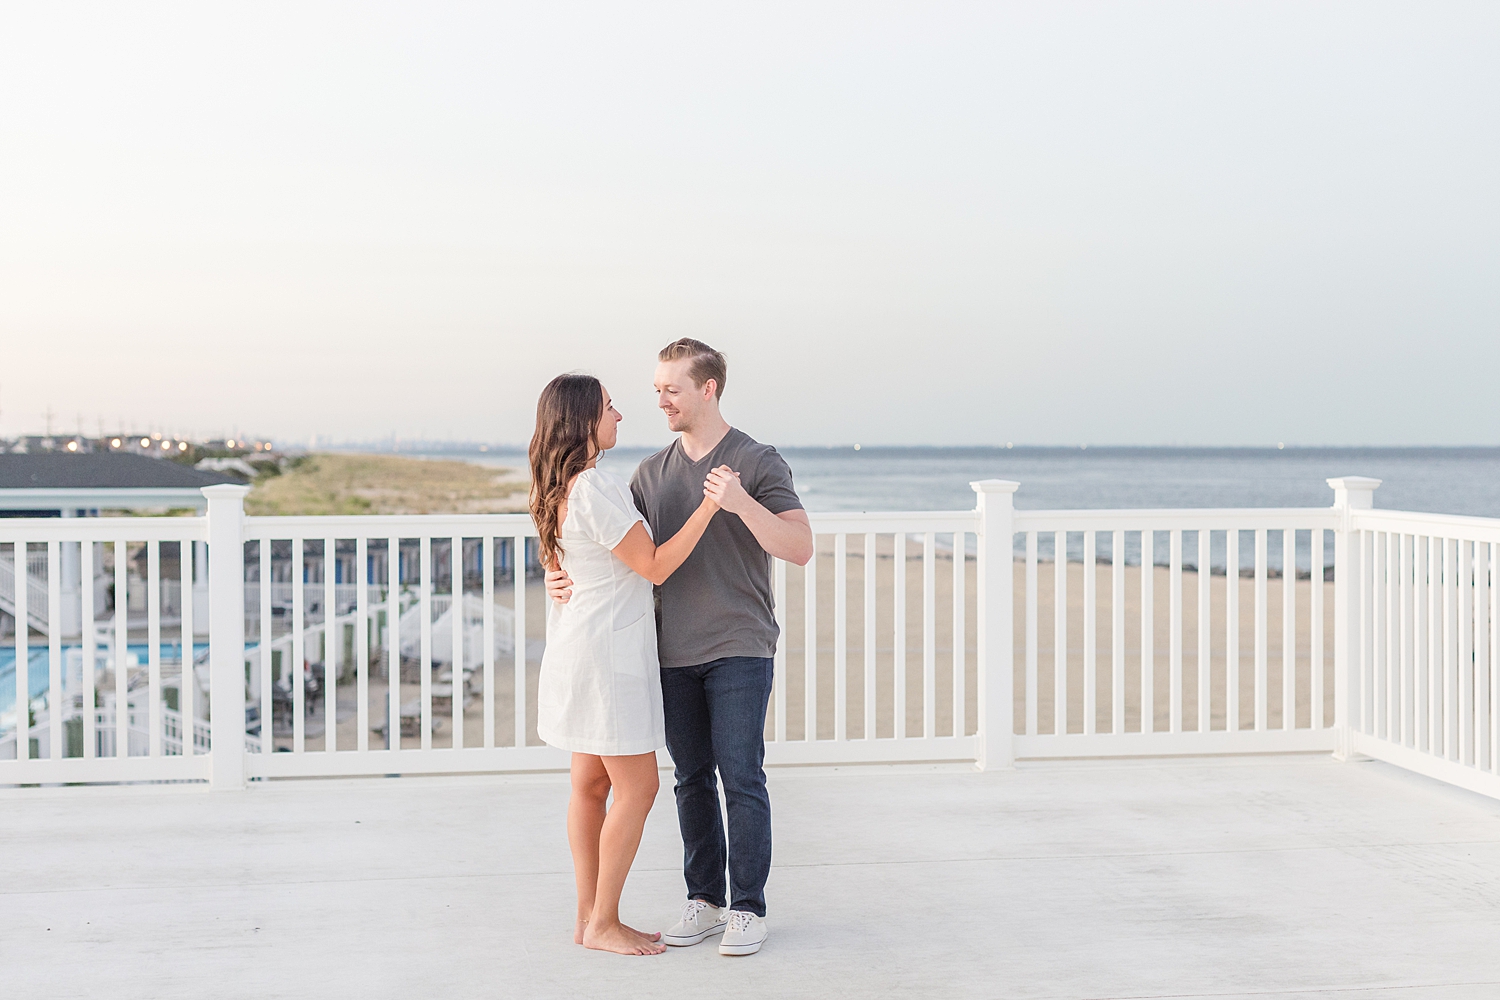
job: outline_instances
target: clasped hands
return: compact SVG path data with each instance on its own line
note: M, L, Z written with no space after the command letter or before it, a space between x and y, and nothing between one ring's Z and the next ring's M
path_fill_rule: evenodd
M744 489L738 472L726 465L721 465L710 471L704 482L703 492L706 499L720 509L735 513L743 512L754 501ZM548 597L560 604L566 604L570 600L572 579L561 568L545 572L545 586Z
M704 482L704 496L721 509L738 514L744 512L754 501L744 489L741 483L739 473L724 464L711 470Z

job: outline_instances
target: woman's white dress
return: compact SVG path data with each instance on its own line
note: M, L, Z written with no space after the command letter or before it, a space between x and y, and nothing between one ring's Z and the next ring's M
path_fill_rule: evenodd
M538 734L546 743L566 750L606 756L650 753L665 745L652 585L611 552L637 522L645 523L625 482L598 468L583 471L574 482L560 536L562 566L572 581L572 596L566 605L548 601L547 638L538 687Z

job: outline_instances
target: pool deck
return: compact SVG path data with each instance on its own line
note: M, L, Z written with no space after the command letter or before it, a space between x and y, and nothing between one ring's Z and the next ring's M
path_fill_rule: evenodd
M711 944L641 959L588 952L571 944L572 876L563 832L566 778L557 774L278 782L228 794L180 786L0 790L0 993L13 998L600 998L651 997L1276 998L1492 1000L1500 996L1500 804L1378 763L1299 756L1024 764L1006 773L922 766L774 770L771 777L776 836L767 946L751 959L722 958ZM667 776L624 902L627 921L660 929L681 905L680 844Z

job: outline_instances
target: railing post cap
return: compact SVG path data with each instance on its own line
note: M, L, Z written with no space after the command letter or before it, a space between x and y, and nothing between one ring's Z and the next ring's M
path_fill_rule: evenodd
M1345 476L1347 477L1330 478L1326 480L1327 484L1335 490L1366 490L1373 491L1383 483L1382 479L1358 476Z
M251 490L250 486L237 484L218 484L200 488L200 492L207 498L212 500L243 499Z
M986 480L974 481L970 483L972 489L978 494L997 493L1014 493L1021 487L1019 482L997 479L988 479Z

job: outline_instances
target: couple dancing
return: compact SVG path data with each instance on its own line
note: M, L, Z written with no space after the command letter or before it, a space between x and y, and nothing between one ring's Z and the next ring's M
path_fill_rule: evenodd
M662 954L666 946L692 946L718 933L722 955L753 955L767 937L764 891L771 860L770 806L763 768L763 738L778 632L772 608L771 556L804 565L813 555L813 535L783 458L728 424L719 409L727 369L722 353L686 337L661 350L655 378L656 398L678 440L640 464L629 484L596 466L602 453L615 446L620 415L597 378L573 373L555 378L541 394L529 455L532 477L531 511L537 525L549 596L547 644L538 687L538 734L549 744L572 752L567 828L579 899L574 940L588 947L632 955ZM643 933L620 922L619 899L658 789L656 750L665 745L673 759L687 898L680 921L663 933ZM723 782L729 822L721 815L717 781Z

